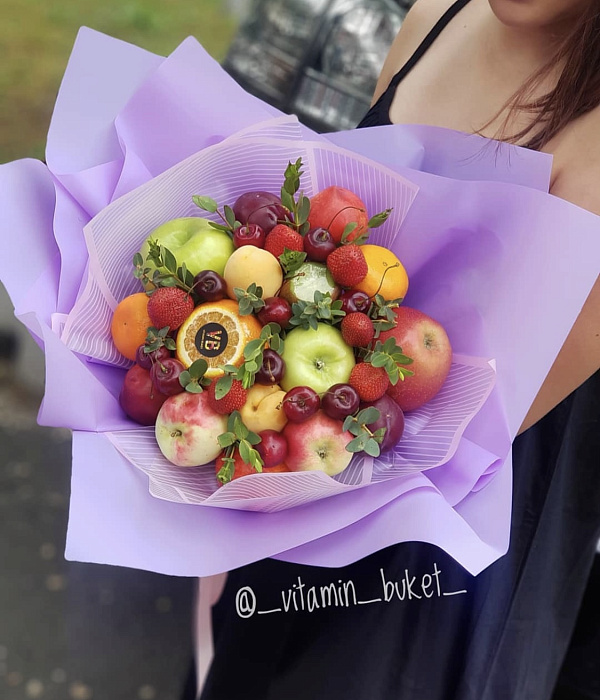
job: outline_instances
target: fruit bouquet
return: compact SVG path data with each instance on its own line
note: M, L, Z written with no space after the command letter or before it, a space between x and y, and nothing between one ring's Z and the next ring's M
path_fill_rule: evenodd
M21 260L27 250L27 276L13 263L1 271L18 315L45 350L46 390L38 421L73 429L73 468L67 556L72 559L137 567L178 575L208 576L266 557L338 567L398 541L419 540L437 544L475 575L505 552L508 544L511 494L511 442L595 280L600 252L597 217L548 195L550 157L445 130L416 126L378 128L318 136L243 91L189 38L167 60L89 30L81 30L61 88L48 137L47 164L22 160L1 167L2 239L8 260ZM196 424L188 417L177 425L177 406L195 403ZM252 220L251 211L258 199L260 212L273 215L272 228ZM177 442L188 429L197 434L199 454Z
M67 347L93 361L128 367L119 396L120 407L139 427L105 433L125 458L149 475L151 494L173 501L264 511L280 510L415 471L439 467L453 456L464 430L492 390L495 372L487 360L453 355L444 327L425 313L402 304L409 285L408 274L393 250L418 189L399 175L329 144L305 140L293 118L270 120L190 157L103 209L85 229L90 262L87 282L66 320L61 338ZM395 206L370 215L385 197ZM199 188L231 203L222 206L208 194L193 194ZM228 177L230 162L240 171L235 179ZM284 125L288 138L275 138Z

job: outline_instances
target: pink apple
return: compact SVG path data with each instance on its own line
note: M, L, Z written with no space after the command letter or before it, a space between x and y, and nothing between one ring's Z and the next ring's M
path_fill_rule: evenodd
M350 463L353 454L344 449L354 437L348 432L342 430L343 422L329 417L320 410L303 423L288 423L284 429L283 434L288 443L288 454L285 461L290 471L304 471L321 470L331 477L343 471Z
M197 393L184 392L170 397L164 402L156 419L155 434L160 449L167 460L180 467L186 467L204 465L215 459L222 452L217 439L220 434L227 432L227 416L220 415L213 411L209 405L207 392Z
M413 363L407 366L415 374L400 381L394 386L390 386L387 393L393 398L403 411L410 411L420 407L432 399L440 390L449 372L452 360L452 349L446 332L440 323L419 310L404 306L394 309L397 324L395 328L381 333L380 339L383 343L388 337L394 337L404 354L413 359Z

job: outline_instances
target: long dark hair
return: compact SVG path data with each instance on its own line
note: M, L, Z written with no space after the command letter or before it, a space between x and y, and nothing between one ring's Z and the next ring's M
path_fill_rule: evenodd
M600 0L593 0L577 19L558 45L551 59L530 77L525 83L510 99L500 113L509 110L498 138L511 143L518 143L532 149L539 150L546 144L571 121L600 105ZM532 93L558 66L564 66L555 87L541 97L531 98ZM508 123L519 112L531 113L534 117L528 126L507 136ZM487 126L497 120L497 115Z

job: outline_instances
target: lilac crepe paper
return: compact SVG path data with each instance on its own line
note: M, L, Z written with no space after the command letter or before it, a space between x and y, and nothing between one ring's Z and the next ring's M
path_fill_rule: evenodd
M416 475L414 482L395 481L392 488L371 486L358 496L347 494L283 514L236 513L160 502L148 495L146 479L125 463L103 436L80 432L74 435L73 489L67 551L70 558L134 566L171 573L207 575L277 552L288 560L337 566L391 543L409 538L430 540L447 550L474 574L506 551L510 508L510 458L491 476L508 453L510 441L497 391L486 407L495 422L486 421L483 412L451 463L434 475ZM206 145L240 127L274 113L271 109L242 92L191 39L166 61L84 29L79 38L58 101L48 153L64 151L70 156L60 163L58 201L65 192L72 201L55 215L58 227L65 209L69 215L70 235L60 246L65 255L77 250L79 270L85 267L79 227L105 200L114 184L113 197L172 164L171 155L188 156L187 146ZM412 179L430 186L432 175L402 170L407 164L456 178L518 181L544 190L549 178L549 165L540 154L522 154L507 163L465 147L468 137L443 130L391 127L382 139L377 130L336 134L333 139L395 168ZM582 301L593 280L593 264L584 265L598 253L590 234L590 216L575 208L559 211L565 220L577 223L580 245L589 255L572 252L562 264L568 274L569 264L582 270L575 293ZM71 130L84 123L97 107L93 94L85 101L78 100L81 79L93 66L104 99L111 105L102 123L90 122L89 138L77 144L84 153L81 163L68 151ZM505 396L516 398L516 408L509 417L513 435L525 404L568 329L569 319L558 328L543 363L538 357L532 367L540 370L520 393L508 380L501 390ZM113 419L117 382L113 370L93 368L76 360L88 373L100 376L99 385L109 387L94 400L99 412L89 418L97 428ZM433 190L446 196L445 205L430 200L430 209L411 212L419 236L441 216L440 205L454 210L462 195L454 182L438 180ZM143 140L134 141L148 123L148 104L174 113L183 97L192 98L197 109L178 120L175 134L166 119L155 119ZM453 337L460 345L460 327L466 322L477 345L490 335L485 317L477 315L449 320ZM297 520L293 536L271 527L258 539L262 523L279 516ZM228 532L228 541L243 541L247 548L237 547L233 556L210 538L216 526ZM487 198L498 198L493 185L481 189L481 206L470 196L471 213L485 220ZM61 367L69 366L63 346L48 354L48 367L59 381ZM63 285L70 270L62 269L61 285L67 290L62 299L72 301L81 281L74 275ZM118 76L102 68L111 52L123 49ZM17 198L13 204L15 223L24 218L24 201ZM210 78L197 81L196 90L183 94L186 81L204 74ZM51 420L59 402L48 394L47 418ZM417 274L425 274L428 260L411 260ZM108 136L112 116L121 157ZM478 445L478 439L485 430L492 454ZM56 250L47 262L56 283ZM39 325L34 296L28 318ZM520 324L500 326L514 335L529 319ZM95 131L104 141L105 148L93 149ZM419 521L422 511L443 529ZM227 93L228 103L210 102L214 95ZM95 182L100 196L90 197L88 190ZM48 221L40 214L40 230L48 230ZM51 325L46 301L43 322ZM523 194L524 207L529 203L529 195ZM68 311L67 301L57 311ZM65 418L73 422L75 410ZM514 197L514 187L505 194Z
M429 540L451 551L469 571L476 573L500 556L504 542L498 541L495 529L487 543L445 501L424 475L420 474L371 486L351 494L343 494L287 511L272 513L255 513L175 504L154 499L148 494L146 477L132 468L102 435L78 431L74 435L72 487L69 530L67 540L67 559L115 564L183 576L207 576L273 555L305 563L339 566L397 540L398 520L406 525L409 538ZM506 491L498 482L498 490L504 493L496 496L485 517L501 516L506 507ZM285 545L289 549L312 539L311 552L295 557L296 551L279 555ZM343 534L349 524L354 526L350 539ZM379 521L377 514L383 508L388 514L384 520ZM328 547L328 533L333 533L335 545ZM386 531L382 531L372 522L385 522ZM388 520L397 524L391 528L387 526ZM364 530L364 537L353 534ZM427 525L419 534L420 524ZM375 511L375 521L369 514Z

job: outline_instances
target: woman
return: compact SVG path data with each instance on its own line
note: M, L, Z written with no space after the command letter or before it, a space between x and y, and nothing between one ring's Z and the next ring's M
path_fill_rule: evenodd
M391 547L343 569L334 570L265 561L231 572L222 599L214 608L215 658L201 699L206 700L293 700L297 698L365 700L547 700L551 696L589 576L600 529L600 284L596 284L525 421L514 445L514 505L510 552L474 579L436 547L414 542ZM551 192L600 215L600 1L589 0L419 0L408 15L384 65L373 105L360 127L392 123L424 123L502 139L554 154ZM235 612L234 595L244 585L271 599L301 578L306 585L325 586L338 579L361 583L361 591L378 590L381 569L389 580L401 581L407 571L418 574L442 572L445 590L458 593L449 597L415 598L408 604L324 609L307 614L265 615L243 620Z

